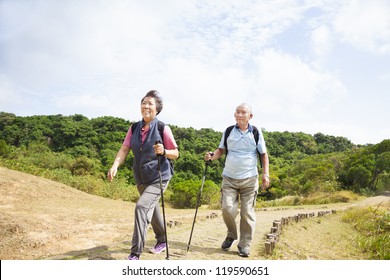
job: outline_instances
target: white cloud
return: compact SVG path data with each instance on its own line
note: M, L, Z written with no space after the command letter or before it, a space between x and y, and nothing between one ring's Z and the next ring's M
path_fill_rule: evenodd
M272 106L267 106L265 110L269 111L269 113L282 113L286 118L295 117L305 117L310 118L310 114L327 113L331 105L345 96L347 91L340 80L332 74L324 72L320 72L314 69L300 59L284 53L281 53L271 49L264 52L265 53L257 58L259 66L258 80L259 104L261 104L261 100L266 100L271 99Z
M234 121L233 114L236 105L242 102L252 103L255 121L267 129L295 130L322 131L320 125L327 129L339 121L336 116L356 100L353 95L361 92L350 92L349 82L355 78L354 87L359 89L363 79L356 72L356 78L351 72L339 74L342 61L329 61L338 55L339 41L347 42L357 49L356 53L361 55L360 49L369 50L375 54L389 55L385 48L389 42L389 5L383 1L365 2L356 1L327 3L322 1L247 1L239 3L235 0L223 1L193 0L189 1L169 0L160 2L151 0L55 1L40 0L28 1L2 0L0 6L0 110L38 114L72 114L79 113L93 117L107 114L137 121L140 117L139 101L149 89L158 89L167 104L160 118L167 122L185 127L210 127L221 130ZM372 84L372 91L385 92L378 86L384 86L389 79L383 74L379 83ZM350 108L347 126L354 121L355 112ZM382 61L380 73L387 73L385 65ZM10 94L15 100L19 97L18 101L9 101ZM375 113L366 118L375 118Z
M302 7L290 1L260 1L239 3L235 1L196 1L195 4L196 9L191 9L191 13L187 13L176 19L181 22L175 27L176 38L186 51L178 52L186 57L193 57L206 63L215 62L223 66L228 62L229 66L233 64L241 67L249 60L260 52L263 48L272 44L275 35L279 34L285 30L300 19L304 11Z
M318 57L322 58L328 54L331 51L332 47L332 35L330 29L325 25L321 25L313 30L311 36L311 43L315 56Z
M169 62L167 67L161 77L161 93L165 95L167 100L169 100L169 109L162 113L162 116L166 116L171 123L175 123L185 127L190 126L198 128L205 127L211 127L217 129L221 129L228 124L234 121L233 114L236 105L244 101L247 97L251 83L243 74L239 68L229 67L222 69L218 68L214 64L206 65L193 60L185 59L174 59Z
M3 111L13 113L10 109L12 107L16 105L21 105L30 103L21 95L21 94L17 87L17 85L14 85L4 74L0 74L0 111Z
M349 1L343 1L344 5L342 6L337 14L333 24L334 30L341 35L343 40L353 45L372 52L376 52L384 54L390 54L390 3L385 0L375 0L371 1L359 0L351 0Z
M248 73L234 66L221 69L217 65L212 63L208 65L187 59L178 59L170 61L161 78L161 91L169 102L166 110L160 115L171 123L186 127L190 126L198 128L209 127L222 131L226 126L234 122L233 114L236 106L242 102L247 102L253 105L254 116L253 123L268 129L277 123L284 124L283 130L297 130L311 127L310 131L317 129L319 121L328 117L332 111L335 104L346 97L347 91L341 81L334 75L316 70L298 58L269 48L257 57L253 64L258 66L253 72Z

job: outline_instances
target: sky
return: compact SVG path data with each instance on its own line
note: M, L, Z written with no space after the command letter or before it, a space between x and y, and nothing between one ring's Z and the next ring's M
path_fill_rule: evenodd
M206 128L222 131L234 122L234 109L241 103L251 104L253 111L252 124L267 131L317 133L345 137L355 144L375 144L390 138L390 1L386 0L322 0L293 1L281 0L167 0L161 1L153 0L0 0L0 112L14 113L19 116L46 115L67 115L81 114L89 118L105 116L119 117L131 121L141 120L140 99L151 89L159 90L164 102L164 108L158 118L166 123L181 127Z

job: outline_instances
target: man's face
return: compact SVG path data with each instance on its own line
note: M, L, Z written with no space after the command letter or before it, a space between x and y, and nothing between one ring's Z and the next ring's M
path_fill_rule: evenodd
M238 106L235 111L234 116L238 125L242 124L244 125L248 124L250 119L252 118L252 114L250 113L250 109L245 106Z

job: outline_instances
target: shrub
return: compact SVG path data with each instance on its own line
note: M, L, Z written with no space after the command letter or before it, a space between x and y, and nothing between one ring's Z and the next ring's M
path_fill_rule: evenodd
M390 260L390 213L389 208L383 210L376 208L375 210L369 206L368 208L356 208L346 211L342 220L353 225L353 226L360 234L357 241L363 252L370 252L372 259L383 260Z
M7 144L3 139L0 139L0 156L6 156L8 155L10 151L10 147Z
M202 182L201 180L188 180L186 181L179 182L172 186L171 190L170 201L173 206L179 208L195 208L197 205L198 197L200 189ZM201 204L205 204L209 205L211 203L215 204L216 196L218 196L219 191L219 187L213 182L209 180L206 180L202 191L201 198Z

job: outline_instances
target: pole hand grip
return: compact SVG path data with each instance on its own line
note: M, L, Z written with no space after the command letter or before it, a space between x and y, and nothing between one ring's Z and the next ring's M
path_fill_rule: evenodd
M161 140L156 140L155 143L155 145L160 144L162 144ZM164 154L157 154L157 156L160 156L165 155L165 151L164 150Z
M211 159L210 158L207 162L206 160L206 165L209 165L211 163ZM211 157L215 154L213 152L209 152L209 153L211 156Z

